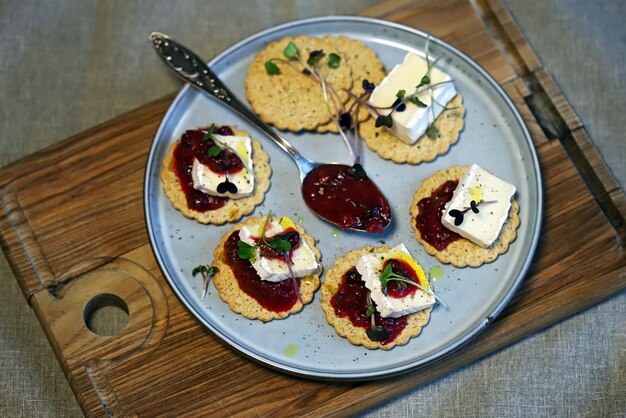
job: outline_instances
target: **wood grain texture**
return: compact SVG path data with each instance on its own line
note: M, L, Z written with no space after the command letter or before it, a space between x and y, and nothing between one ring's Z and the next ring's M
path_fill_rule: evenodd
M364 12L368 15L382 17L435 33L465 51L496 77L503 85L528 125L542 166L545 209L540 241L531 269L513 301L482 335L454 354L408 374L390 379L360 383L317 382L288 376L250 362L223 344L192 317L171 291L157 265L146 236L142 198L144 168L148 147L172 98L165 98L79 135L1 170L0 177L3 196L0 208L0 241L24 294L33 307L84 412L90 416L212 415L216 416L285 415L313 416L354 414L483 357L626 288L626 252L624 248L626 199L553 80L547 75L506 12L496 0L475 2L476 9L466 0L418 1L393 0ZM96 295L115 294L126 302L130 323L115 337L100 337L89 331L84 322L85 307Z

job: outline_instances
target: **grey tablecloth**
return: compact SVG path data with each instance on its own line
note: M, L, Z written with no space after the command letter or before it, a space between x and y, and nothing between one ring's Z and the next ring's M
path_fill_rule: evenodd
M155 59L145 37L152 29L170 33L197 49L202 56L210 57L241 38L279 22L307 16L354 13L377 2L352 0L314 2L291 0L261 1L203 0L171 2L62 0L58 1L4 0L0 2L0 166L8 163L83 130L178 89L180 85ZM626 294L622 294L476 363L369 412L367 416L626 416ZM547 68L554 75L623 187L626 183L625 98L626 84L626 4L622 1L549 0L532 2L506 0L521 28ZM0 260L0 416L80 416L80 410L35 317L23 299L5 259Z

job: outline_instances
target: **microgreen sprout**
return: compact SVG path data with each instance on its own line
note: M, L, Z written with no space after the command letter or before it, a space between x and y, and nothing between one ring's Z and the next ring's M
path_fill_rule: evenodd
M277 236L268 241L265 236L268 223L272 215L271 211L270 211L264 221L261 231L261 236L258 241L264 244L279 254L288 254L291 249L291 243L288 241ZM257 245L251 245L239 239L238 244L238 256L242 259L250 260L253 259Z
M383 341L388 338L389 334L384 327L380 325L376 325L375 318L375 308L372 301L370 292L368 292L367 297L367 301L368 305L367 308L366 315L370 317L370 327L366 331L368 338L373 341Z
M445 307L448 307L443 300L436 295L428 288L421 285L415 281L403 276L396 273L392 271L392 267L391 263L388 263L382 272L379 278L380 279L382 288L385 295L387 294L387 285L389 281L396 281L413 285L419 288L419 289L432 296L438 301Z
M448 212L449 215L455 219L454 224L457 226L461 225L464 219L464 214L471 210L473 213L478 214L479 212L478 206L486 204L489 204L497 202L497 200L486 201L482 201L477 202L474 200L472 200L469 207L465 207L465 208L461 210L457 209L453 209Z
M341 61L341 57L335 53L330 53L328 57L328 67L334 69L339 68Z
M218 272L218 268L213 266L207 265L199 265L192 270L192 276L196 276L199 272L203 279L203 290L201 299L204 300L206 296L210 279L214 274Z

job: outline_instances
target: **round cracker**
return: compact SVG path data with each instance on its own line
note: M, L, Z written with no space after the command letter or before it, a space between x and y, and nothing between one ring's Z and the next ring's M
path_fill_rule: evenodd
M302 302L297 301L289 311L275 312L265 309L253 298L247 294L240 288L237 280L225 259L224 247L228 238L234 231L238 231L245 226L257 225L264 222L264 218L254 217L248 219L243 223L235 225L233 229L222 236L220 244L214 249L214 266L218 268L218 272L214 276L212 280L221 299L235 312L240 314L249 319L258 319L265 322L275 319L283 319L302 310L303 305L310 303L313 299L315 291L320 287L320 275L322 271L321 254L314 241L313 237L307 234L302 227L296 224L295 228L314 253L319 265L318 271L301 280L299 289Z
M370 253L376 254L388 251L392 248L387 246L377 247L367 246L360 249L353 250L344 256L336 260L332 267L327 271L321 290L322 295L321 306L325 313L328 323L334 327L338 335L347 338L352 345L361 345L369 349L380 349L389 350L396 346L406 345L410 339L419 335L422 328L429 322L431 307L408 315L408 323L395 340L385 345L377 341L370 340L364 328L353 325L349 318L337 316L330 302L332 298L337 291L345 273L357 264L358 260L364 255Z
M335 47L340 53L352 70L353 86L353 93L359 95L363 93L362 84L363 80L367 80L372 83L378 84L384 79L385 75L382 62L378 58L374 50L357 40L351 39L343 35L336 37L328 35L323 39ZM337 125L331 120L330 122L320 125L315 130L320 133L329 132L338 133ZM358 120L362 122L369 118L370 114L365 106L360 106L358 114ZM348 109L353 105L354 99L350 98L344 107Z
M341 65L334 70L327 66L329 53L335 52L345 60L341 52L335 50L333 46L322 39L301 35L296 37L286 37L278 41L268 44L266 48L258 52L250 66L245 80L246 96L254 111L266 122L272 124L278 128L292 131L311 130L331 120L332 103L329 95L329 104L325 102L322 86L313 76L304 75L302 71L304 67L295 60L287 61L282 53L290 40L298 47L301 59L306 61L311 51L323 50L326 56L322 58L318 67L325 80L332 85L342 103L347 102L349 95L343 90L352 88L352 72L349 65ZM280 74L268 75L264 65L271 58L280 69Z
M457 94L448 104L452 109L442 112L435 120L434 124L439 131L437 138L433 139L424 134L413 144L407 144L399 139L385 127L375 127L375 122L373 118L360 125L360 133L369 148L383 158L398 163L417 164L434 160L437 156L445 154L453 144L458 141L459 134L465 124L463 118L465 111L461 95Z
M449 244L443 251L439 251L421 238L421 233L416 229L415 220L419 213L418 202L425 197L430 197L433 191L448 180L460 180L470 166L453 166L446 169L438 171L422 182L420 189L416 191L410 211L412 227L416 238L430 255L434 255L441 263L451 264L457 267L477 267L485 263L491 263L501 254L506 252L511 242L515 241L517 234L517 230L520 224L519 211L519 203L513 198L508 217L501 230L499 237L488 247L482 247L463 237Z
M262 148L258 141L252 139L252 155L255 184L253 194L239 199L230 199L222 208L201 212L188 208L186 197L181 187L180 182L173 167L173 156L175 147L178 142L172 145L164 159L161 174L164 191L174 207L180 211L184 216L205 224L221 225L227 222L235 222L253 211L255 207L261 203L270 185L271 168L269 164L269 156ZM231 128L236 135L243 136L250 136L247 132Z

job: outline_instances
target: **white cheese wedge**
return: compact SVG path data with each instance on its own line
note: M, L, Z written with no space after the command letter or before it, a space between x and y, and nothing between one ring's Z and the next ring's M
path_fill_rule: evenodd
M434 305L435 301L434 296L419 289L412 294L402 298L397 298L385 295L382 288L382 284L380 278L385 261L391 259L398 259L403 261L410 265L416 273L418 277L422 277L427 284L426 275L422 268L411 256L404 244L400 244L387 252L379 254L366 254L357 262L356 269L361 275L366 287L370 290L371 298L376 304L376 308L382 317L391 317L395 318L420 311Z
M483 247L491 245L498 237L504 223L508 217L512 197L517 189L512 185L474 164L459 181L451 199L446 206L441 220L443 225L447 228ZM477 206L479 213L474 213L471 209L464 213L463 220L459 226L455 225L455 218L449 214L450 210L456 209L462 211L469 206L473 199L476 203L494 201L494 203L485 203Z
M449 75L432 66L429 73L430 81L430 86L440 83L444 83L430 90L424 91L418 95L419 100L428 106L420 107L410 102L406 102L406 108L403 112L394 111L392 115L393 125L390 129L393 134L401 140L409 144L413 144L425 133L427 129L441 112L449 101L453 99L456 94L456 90ZM373 90L368 103L378 107L387 107L392 105L396 99L397 93L401 90L405 90L405 95L408 96L414 93L422 78L428 71L428 64L426 60L413 53L408 53L402 64L397 64L378 86ZM392 109L378 109L379 113L385 115L390 113ZM376 114L372 112L375 118Z
M253 267L262 280L274 282L278 282L289 278L289 269L285 260L262 257L260 253L260 249L257 247L251 261ZM301 238L300 245L293 252L291 258L292 263L291 268L293 273L296 278L304 277L317 271L319 267L315 255L304 239ZM265 236L268 241L274 236L281 233L290 227L294 226L293 222L288 218L284 217L278 222L273 220L268 223L266 229ZM239 235L240 239L250 245L256 245L262 232L261 225L250 227L245 226L240 230Z
M204 193L215 196L223 196L235 199L251 195L254 188L253 163L252 156L251 141L249 137L245 136L225 136L214 134L216 139L234 149L242 160L244 166L241 171L228 175L216 173L196 159L194 159L192 170L193 188ZM237 187L237 193L231 193L229 192L221 193L217 191L218 185L227 179Z

